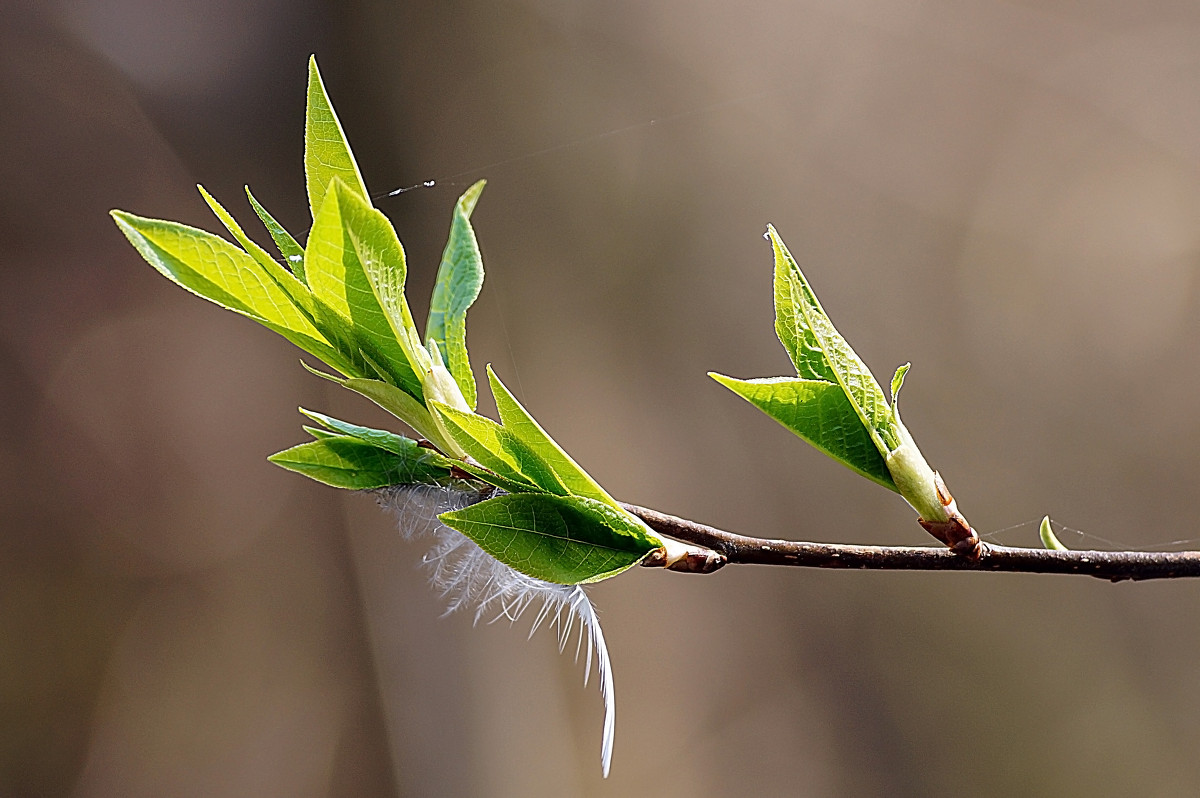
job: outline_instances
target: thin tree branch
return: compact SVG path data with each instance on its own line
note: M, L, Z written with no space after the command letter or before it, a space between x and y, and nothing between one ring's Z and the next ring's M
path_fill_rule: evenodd
M1072 550L1066 551L1010 547L984 543L979 559L972 559L942 547L871 546L762 539L740 535L635 505L625 504L625 508L644 521L654 531L681 541L709 548L724 556L729 564L752 564L828 568L891 570L981 571L1085 575L1113 581L1200 577L1200 551L1161 552Z

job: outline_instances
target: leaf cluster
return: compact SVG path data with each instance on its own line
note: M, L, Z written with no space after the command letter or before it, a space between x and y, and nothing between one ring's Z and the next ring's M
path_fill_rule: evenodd
M476 413L478 390L466 347L466 316L483 283L482 257L470 219L485 184L475 183L457 200L422 339L404 295L407 269L403 246L391 222L374 207L314 61L310 60L304 160L312 225L303 247L246 189L248 200L278 249L279 260L250 239L230 214L202 186L199 191L234 241L182 224L113 211L114 220L140 254L162 274L188 290L275 331L334 370L335 374L305 368L375 402L409 426L423 442L394 433L355 425L301 409L317 425L304 428L314 439L271 456L271 462L326 484L349 489L373 489L402 484L448 485L462 475L496 488L495 497L439 517L501 561L529 576L565 584L591 582L621 573L664 544L627 512L562 450L488 368L488 380L501 418L499 423Z

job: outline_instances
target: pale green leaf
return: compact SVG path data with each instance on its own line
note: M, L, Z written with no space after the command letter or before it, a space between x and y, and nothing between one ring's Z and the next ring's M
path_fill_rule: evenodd
M449 469L437 465L430 456L432 453L410 441L401 453L390 452L351 436L334 436L299 445L273 455L268 458L274 464L335 487L359 490L371 489L400 484L436 484L449 478Z
M277 222L274 218L256 199L247 185L245 190L250 203L286 261L289 268L298 280L305 283L305 277L303 259L303 249L285 228Z
M898 395L903 385L906 374L911 367L911 363L906 363L897 368L892 379L891 384L892 406L895 411L898 400Z
M509 431L518 437L542 460L551 468L571 494L585 496L619 508L618 503L576 463L543 429L503 384L488 364L487 372L491 388L504 429Z
M661 546L661 542L632 517L601 502L586 498L524 493L500 496L462 509L441 514L439 520L461 532L498 560L529 576L560 584L578 584L598 581L615 575L638 563L647 553Z
M1050 520L1048 516L1044 516L1039 527L1039 534L1042 544L1046 549L1058 551L1068 551L1069 549L1059 541L1052 529Z
M892 490L897 490L884 459L868 434L855 408L837 383L818 380L775 378L741 380L710 372L711 377L751 403L795 434L856 472Z
M481 255L470 220L471 214L485 185L485 181L481 180L471 186L460 198L456 204L448 240L442 256L431 301L426 331L427 340L435 341L444 354L444 361L472 410L476 407L477 389L467 353L465 318L468 310L479 295L484 277Z
M338 178L369 203L369 195L338 118L329 100L313 55L309 62L309 75L304 157L307 192L314 222L334 178Z
M345 371L352 368L318 328L253 258L235 246L213 234L174 222L144 218L121 211L111 211L115 222L141 255L162 274L186 289L218 305L254 319L335 368Z

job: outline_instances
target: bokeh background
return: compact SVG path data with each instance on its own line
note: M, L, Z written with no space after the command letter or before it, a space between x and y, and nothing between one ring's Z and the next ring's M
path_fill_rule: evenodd
M1061 534L1067 545L1145 547L1196 536L1200 470L1200 8L1193 2L691 2L658 0L320 3L316 0L61 0L7 3L0 15L0 743L0 796L1196 795L1200 781L1200 583L1119 584L1052 576L828 572L739 567L705 578L638 570L594 588L615 662L619 713L613 776L600 780L600 697L548 635L443 613L417 565L422 554L368 498L330 490L270 466L263 457L302 440L297 404L370 423L387 423L371 405L305 374L286 342L167 283L135 255L105 214L114 207L218 229L192 185L201 181L250 226L244 183L295 233L307 228L301 159L306 56L314 53L373 192L436 178L438 186L379 201L406 242L413 310L422 316L456 195L479 176L491 181L474 216L489 276L469 327L475 365L491 362L551 432L616 496L753 535L884 544L930 543L901 500L822 457L705 377L709 369L746 377L788 373L788 359L772 334L768 221L780 228L836 321L879 376L911 359L904 418L976 527L1002 543L1034 545L1042 513L1091 535Z

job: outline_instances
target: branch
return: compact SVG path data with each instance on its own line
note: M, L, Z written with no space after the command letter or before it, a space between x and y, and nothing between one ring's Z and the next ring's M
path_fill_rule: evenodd
M712 549L725 557L728 563L876 570L981 571L1086 575L1113 581L1200 577L1200 551L1160 552L1071 550L1067 551L1010 547L984 543L978 560L939 547L871 546L762 539L740 535L635 505L625 504L625 508L655 531L678 540Z

